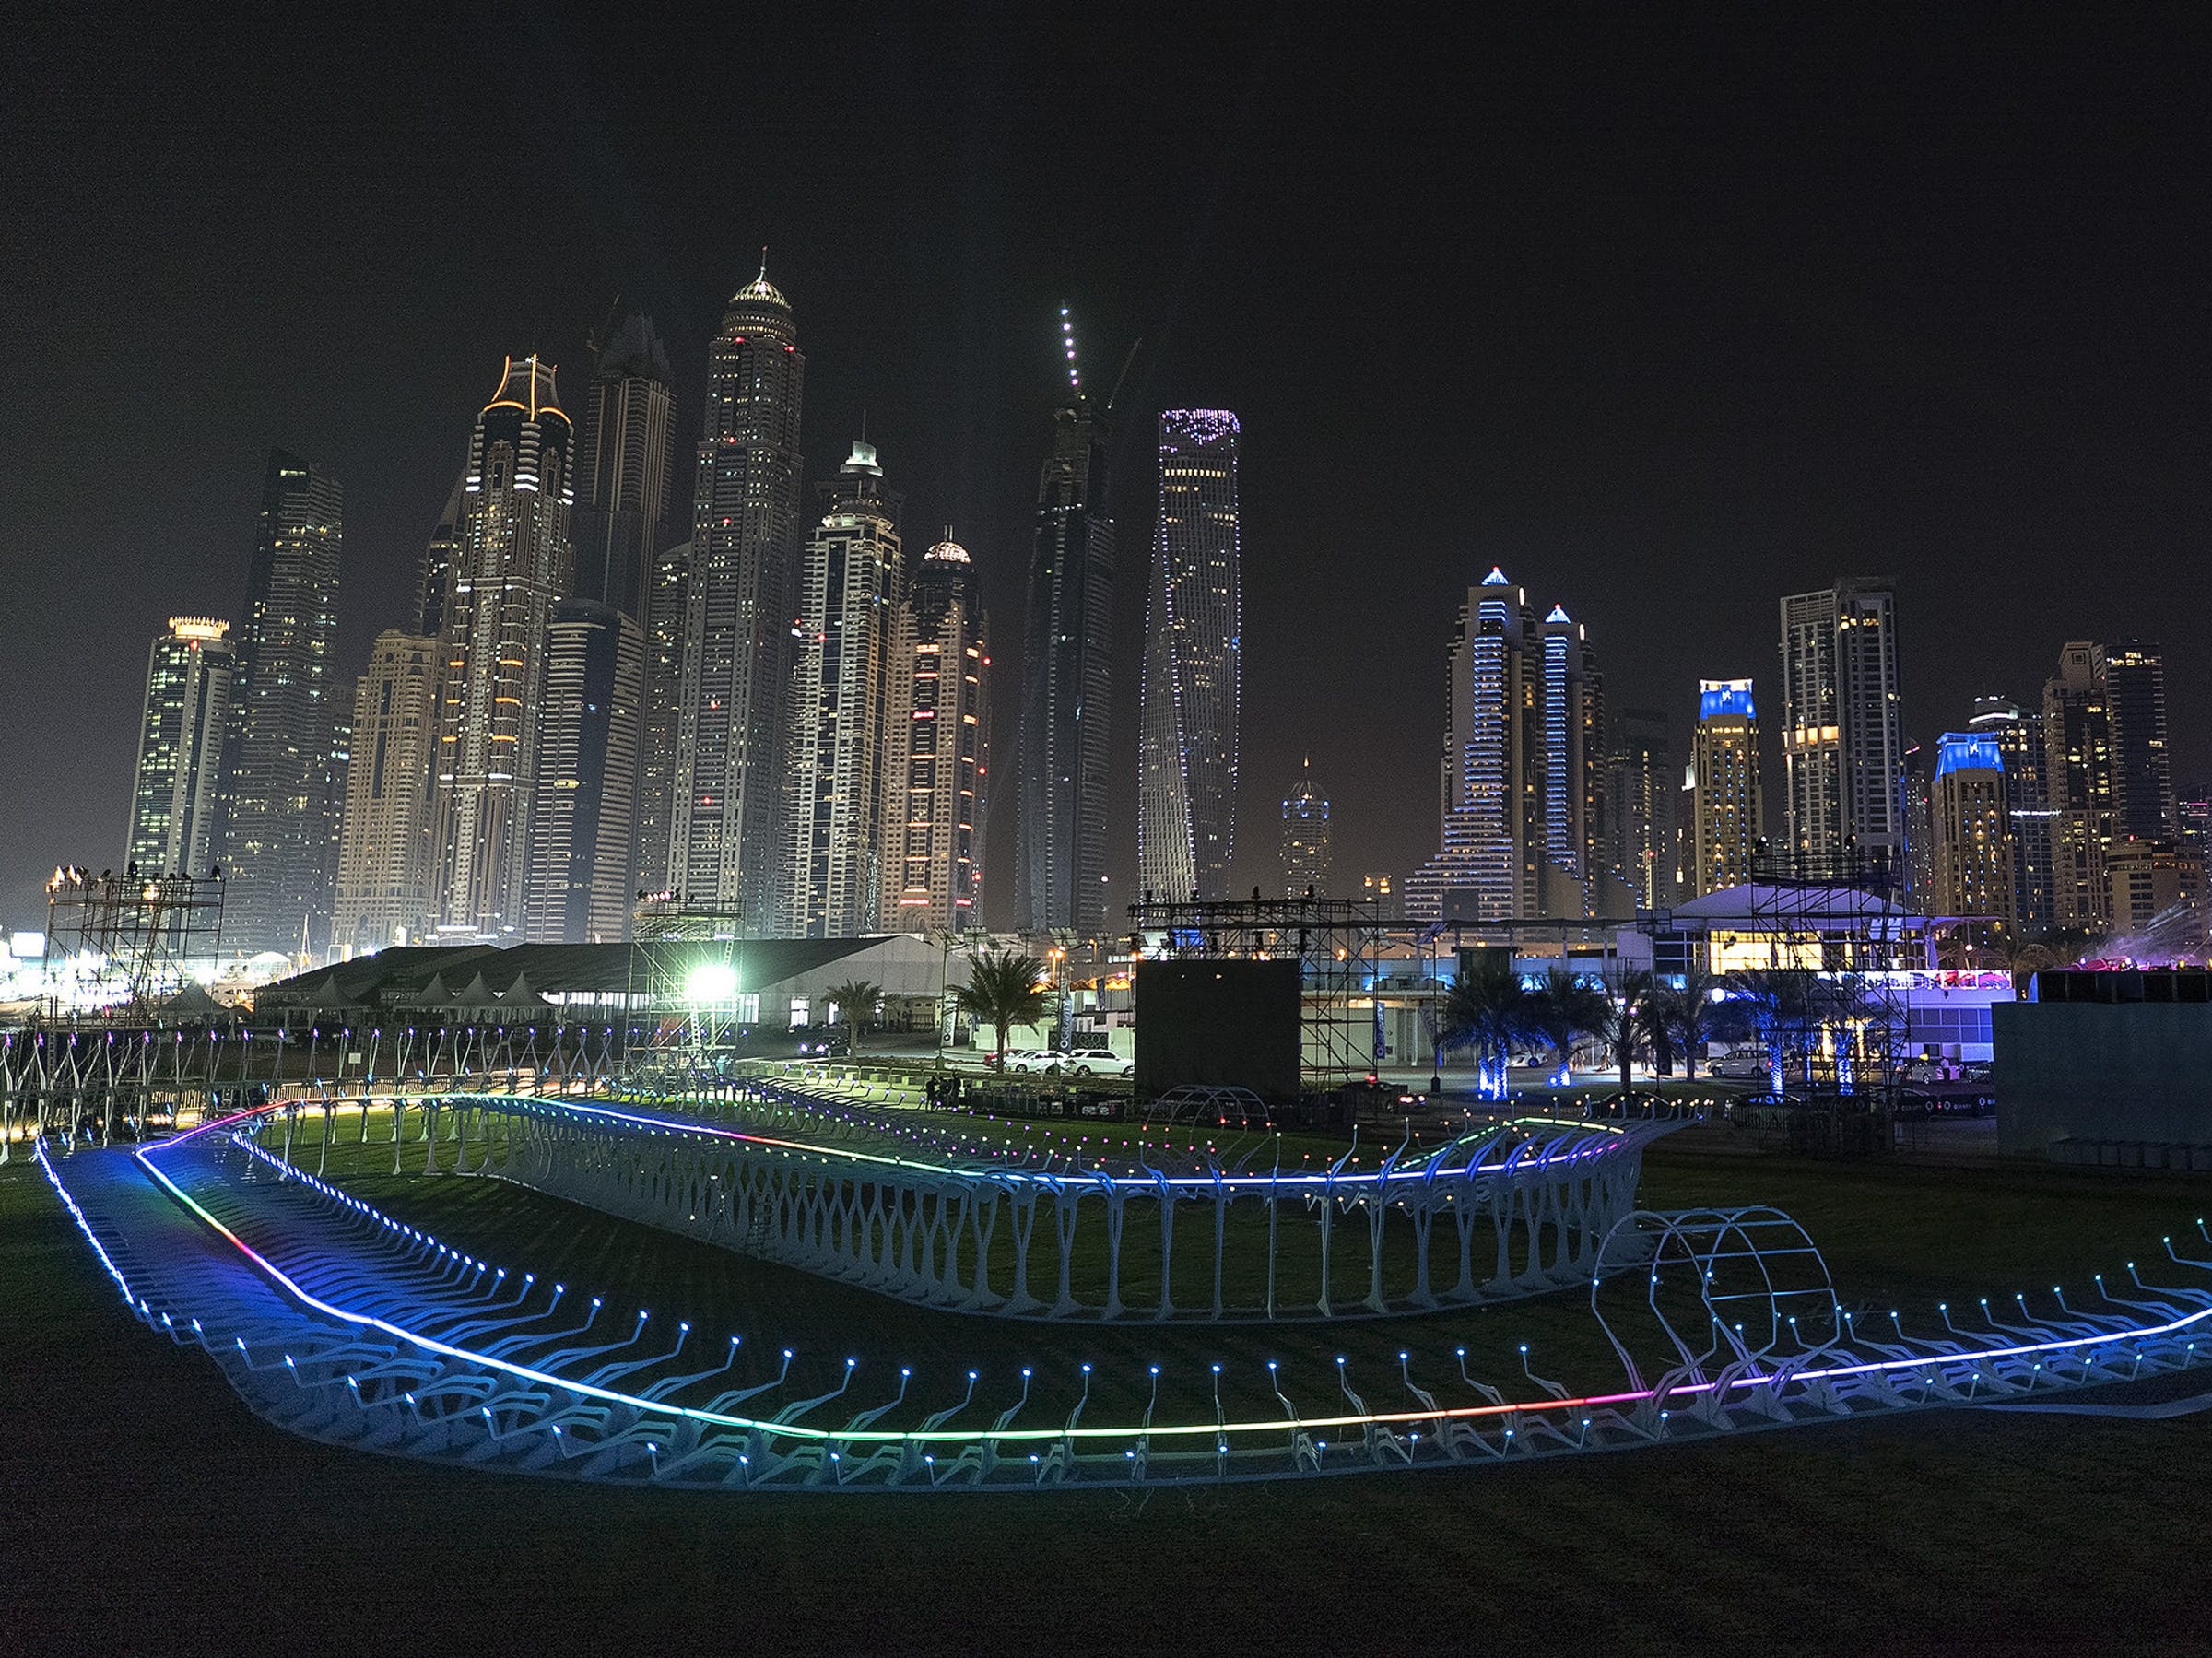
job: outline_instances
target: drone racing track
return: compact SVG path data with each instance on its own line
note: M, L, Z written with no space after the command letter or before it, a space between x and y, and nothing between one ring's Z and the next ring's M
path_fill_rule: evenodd
M132 1151L36 1149L41 1168L135 1316L175 1342L205 1350L257 1415L308 1438L394 1454L604 1481L721 1488L1002 1488L1281 1477L1586 1452L1913 1408L2014 1401L2194 1366L2212 1354L2212 1265L2166 1245L2159 1285L2095 1286L2093 1301L1992 1314L1969 1332L1943 1310L1944 1337L1910 1339L1895 1314L1870 1330L1838 1303L1818 1251L1787 1217L1764 1208L1614 1217L1584 1266L1593 1311L1624 1366L1618 1388L1578 1397L1524 1370L1514 1398L1467 1375L1464 1350L1398 1354L1394 1374L1355 1379L1344 1359L1237 1376L1224 1366L1024 1369L995 1382L807 1358L664 1323L462 1252L321 1179L264 1144L267 1107ZM467 1099L424 1115L426 1156L545 1178L564 1113L593 1146L707 1135L699 1123L638 1109ZM1061 1202L1035 1157L1007 1153L997 1167L959 1171L940 1157L912 1158L934 1182L962 1174L1009 1205L1022 1201L1020 1173L1035 1174L1040 1206ZM980 1268L965 1279L915 1271L883 1286L896 1294L973 1310L994 1294ZM825 1181L830 1108L778 1100L772 1110L808 1117L813 1137L724 1130L788 1143L793 1164ZM1469 1182L1514 1155L1485 1140L1454 1143L1430 1173ZM1350 1208L1403 1202L1396 1160L1360 1191L1315 1190L1311 1206ZM880 1144L888 1127L853 1119L841 1155ZM822 1269L851 1276L852 1253L830 1250ZM1198 1214L1227 1214L1231 1200L1206 1198ZM1132 1181L1196 1178L1151 1168Z
M1583 1283L1612 1225L1632 1207L1643 1146L1674 1123L1641 1122L1621 1126L1521 1121L1360 1168L1352 1151L1324 1170L1223 1166L1207 1150L1129 1141L1126 1156L1061 1156L942 1129L918 1130L803 1089L762 1082L718 1106L724 1122L653 1108L476 1094L440 1100L462 1167L474 1147L475 1168L591 1207L928 1306L1040 1319L1270 1321L1386 1314L1511 1298ZM441 1138L434 1123L425 1136L426 1167L435 1169ZM1139 1305L1123 1296L1132 1279L1158 1290ZM1250 1306L1232 1299L1242 1283L1258 1289Z

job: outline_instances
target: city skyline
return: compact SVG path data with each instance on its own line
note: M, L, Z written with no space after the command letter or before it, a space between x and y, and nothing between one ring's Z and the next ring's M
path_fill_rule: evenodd
M1619 700L1669 710L1680 746L1694 677L1768 672L1773 600L1858 568L1898 571L1909 735L1928 746L1983 693L2031 703L2063 640L2158 633L2158 606L2201 607L2207 595L2192 562L2204 359L2185 276L2206 207L2177 170L2174 123L2202 119L2163 74L2025 45L2003 105L1969 75L1970 41L1931 20L1881 53L1764 30L1700 30L1679 61L1642 26L1552 58L1512 33L1483 54L1484 101L1441 100L1418 119L1491 158L1482 170L1413 192L1405 130L1366 129L1328 154L1280 114L1285 62L1264 76L1221 40L1153 83L1130 48L1094 65L1081 100L1144 88L1108 125L1131 149L1071 138L1064 118L1010 110L1014 176L985 190L959 163L958 119L1034 66L1033 46L971 38L923 69L981 53L933 99L900 92L914 157L884 169L886 119L808 123L764 71L728 144L699 145L699 72L662 68L601 104L611 137L551 114L541 170L583 182L554 209L560 258L515 259L524 206L465 162L498 137L448 126L419 139L288 121L284 183L257 155L264 123L296 103L280 81L251 86L233 130L182 125L189 85L244 75L193 41L156 76L124 60L81 76L72 145L23 147L41 231L135 281L53 282L55 261L19 260L39 331L23 363L40 415L10 478L26 627L6 667L26 774L55 776L65 747L89 756L65 791L11 790L4 874L12 920L36 923L39 879L57 858L100 864L125 804L137 690L92 669L177 613L229 614L270 442L312 456L349 483L338 681L359 674L375 633L394 625L459 460L451 411L478 398L484 356L532 344L578 376L611 293L653 318L669 352L679 452L695 436L713 323L765 240L820 340L802 446L818 471L866 414L910 482L918 523L959 523L999 626L1001 729L1011 749L1023 559L1060 303L1102 343L1100 382L1141 335L1123 406L1233 406L1269 442L1246 462L1246 530L1271 558L1246 573L1247 724L1240 817L1265 824L1304 748L1329 778L1344 866L1410 869L1426 854L1433 666L1455 594L1495 560L1547 576L1601 641ZM120 108L173 135L168 162L202 205L190 216L154 209L92 122ZM1357 399L1315 399L1302 323L1328 288L1362 307ZM1630 59L1656 51L1685 71L1661 99L1712 122L1626 145L1608 121ZM2212 688L2177 652L2171 689L2177 782L2206 775ZM90 403L57 347L87 340L133 352L141 397ZM1866 95L1860 116L1771 123L1800 60ZM455 110L468 53L356 65ZM903 239L866 270L842 261L832 228L877 207ZM1135 893L1134 825L1109 822L1110 909ZM709 156L771 152L789 158L734 195ZM217 353L180 351L234 296L243 327ZM1123 604L1115 675L1134 686L1142 625ZM1438 258L1436 215L1477 246L1512 258ZM1313 216L1278 224L1283 180L1310 180ZM1266 837L1242 848L1237 890L1266 877ZM138 456L132 490L112 491L100 456ZM2064 145L2019 113L2054 106L2065 91ZM1120 741L1114 790L1135 790L1135 744ZM1877 73L1892 49L1932 67L1904 77ZM59 115L31 92L0 120ZM1143 488L1113 505L1124 527L1147 515ZM994 901L1010 900L1012 862L1002 846ZM1255 152L1253 126L1294 137Z

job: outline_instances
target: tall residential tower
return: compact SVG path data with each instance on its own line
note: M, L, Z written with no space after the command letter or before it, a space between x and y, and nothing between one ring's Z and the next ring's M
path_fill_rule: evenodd
M1700 680L1700 714L1692 747L1694 874L1691 897L1751 881L1753 852L1764 830L1757 719L1751 679Z
M554 366L535 357L508 359L499 391L479 415L471 438L450 607L445 619L435 752L437 847L432 875L439 935L450 941L515 941L521 939L546 643L553 606L568 589L573 573L569 535L573 439L570 420L558 406Z
M969 551L952 541L948 525L946 537L925 553L896 613L891 645L891 683L885 735L886 887L884 924L902 931L961 929L977 925L983 881L990 762L990 647Z
M334 955L348 958L418 938L434 923L433 867L435 825L431 813L437 700L443 649L439 639L388 630L376 637L367 670L356 682L341 826L331 943Z
M150 878L175 875L206 878L215 862L219 769L234 678L234 656L227 621L176 616L150 649L125 856L125 871Z
M632 911L633 820L643 675L643 636L633 616L593 599L567 599L555 604L547 628L540 700L529 863L524 906L525 940L545 943L610 943L629 938Z
M664 881L689 904L734 912L746 931L763 935L775 931L786 805L784 754L802 529L800 427L804 370L791 305L766 276L762 274L731 298L712 345L706 416L699 450L689 550L682 565L655 574L655 606L681 599L667 861Z
M330 942L341 779L335 775L336 695L332 675L343 515L343 490L327 471L281 450L270 454L236 661L223 765L225 899L224 942L250 951L320 949Z
M891 682L893 622L903 597L903 553L896 523L898 498L886 490L874 445L856 441L836 479L823 487L829 508L809 539L802 560L797 648L787 740L789 870L781 894L779 932L800 937L845 937L878 931L885 878L886 715Z
M1304 768L1298 789L1282 802L1281 856L1285 894L1289 897L1329 896L1331 852L1331 805L1328 799L1319 794L1312 782L1309 759Z
M1903 887L1908 873L1903 785L1904 749L1899 687L1894 584L1886 578L1845 578L1825 590L1785 597L1781 601L1785 778L1790 855L1796 866L1815 876L1854 877L1863 873Z

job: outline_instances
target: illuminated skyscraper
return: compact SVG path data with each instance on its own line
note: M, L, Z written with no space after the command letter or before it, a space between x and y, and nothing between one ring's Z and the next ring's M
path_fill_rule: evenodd
M689 559L680 576L683 599L666 884L692 905L737 912L746 930L765 935L776 926L786 796L785 747L802 527L800 428L804 369L790 304L767 277L762 274L733 296L712 345L706 417L699 451Z
M885 884L886 723L894 618L903 598L902 546L896 527L897 498L886 491L874 446L856 441L836 481L825 487L830 507L807 542L801 569L798 645L786 751L791 797L788 841L792 861L782 896L779 931L799 937L846 937L878 931Z
M125 868L146 877L177 875L206 877L214 863L220 763L233 687L234 657L227 621L176 616L151 646L125 853Z
M2070 641L2062 647L2059 675L2046 682L2043 703L2047 791L2052 814L2053 921L2062 927L2096 930L2111 920L2110 888L2104 864L2106 852L2117 837L2121 814L2111 702L2105 671L2105 647L2089 641Z
M1169 410L1159 417L1160 502L1147 604L1140 714L1138 854L1141 887L1165 900L1227 897L1234 848L1241 670L1241 561L1237 465L1240 428L1235 414L1223 410Z
M2122 838L2140 841L2172 840L2177 832L2177 811L2167 732L2167 706L2162 654L2156 645L2126 640L2104 650L2104 676L2112 718L2118 817L2114 831Z
M1630 908L1625 886L1609 870L1604 825L1606 728L1601 674L1583 625L1572 622L1563 606L1556 604L1543 622L1542 734L1544 854L1538 912L1547 915L1621 915Z
M1994 734L1946 732L1940 739L1934 770L1932 813L1936 846L1933 914L1975 919L1969 930L1970 941L1979 943L2011 929L2015 916L2015 872L2004 759Z
M643 635L633 616L592 599L570 599L555 605L547 631L539 714L528 876L524 908L525 938L532 943L614 943L629 937L632 908L631 857L643 667Z
M1910 739L1905 745L1901 800L1906 836L1906 890L1911 901L1924 913L1937 913L1937 860L1935 841L1934 773L1936 756Z
M669 863L678 762L677 748L682 725L681 699L691 543L687 540L657 550L649 568L642 628L645 699L641 720L634 878L641 889L656 894L670 889Z
M1752 853L1764 830L1757 719L1751 679L1700 680L1700 715L1692 745L1694 876L1689 896L1694 897L1752 881Z
M2006 775L2008 829L2014 863L2013 885L2016 924L2025 935L2048 929L2054 922L2053 817L2046 781L2048 760L2042 711L2025 710L2006 698L1977 697L1969 723L1971 734L1995 741Z
M1601 676L1583 629L1557 606L1539 625L1523 590L1494 567L1463 606L1448 661L1449 728L1441 770L1441 847L1406 884L1406 915L1414 922L1619 914L1632 906L1629 892L1606 864L1604 712Z
M1662 711L1623 708L1615 717L1606 764L1605 820L1611 872L1627 888L1637 910L1649 911L1670 906L1676 900L1676 808L1680 770L1672 760L1668 720Z
M1902 792L1903 742L1899 687L1894 586L1887 578L1846 578L1826 590L1785 597L1781 602L1787 819L1792 856L1800 867L1817 875L1848 875L1863 869L1901 886L1906 878L1906 836Z
M343 490L327 472L281 450L270 455L236 659L223 768L224 943L242 949L291 951L327 944L334 894L340 780L335 770L335 688L332 676L343 516Z
M572 431L558 404L554 366L530 357L508 360L499 392L479 416L472 434L451 604L444 630L435 753L437 845L433 879L440 936L454 940L512 941L522 937L545 650L552 609L573 578L569 533Z
M1282 803L1281 858L1286 896L1296 898L1308 894L1329 896L1331 854L1330 802L1314 789L1308 760L1298 789Z
M885 737L887 883L884 924L905 931L975 926L982 891L990 776L990 646L968 550L951 541L948 527L946 539L930 548L915 572L895 619L891 653L892 681Z
M389 629L376 637L367 670L356 682L350 723L350 763L347 769L332 934L333 953L348 958L416 938L435 922L431 876L435 849L431 807L438 682L444 652L440 640Z
M1081 387L1071 330L1062 311L1071 396L1054 417L1053 446L1041 472L1026 614L1018 771L1020 814L1016 905L1022 925L1034 933L1065 928L1093 935L1103 932L1106 917L1105 864L1114 576L1114 525L1106 513L1106 452L1100 417Z

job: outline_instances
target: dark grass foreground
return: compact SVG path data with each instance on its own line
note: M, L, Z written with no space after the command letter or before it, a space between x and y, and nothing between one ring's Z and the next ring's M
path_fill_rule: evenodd
M2212 1651L2212 1413L2159 1423L1952 1412L1509 1469L1442 1470L1226 1488L1038 1495L707 1496L572 1486L376 1459L291 1439L253 1419L206 1360L167 1346L127 1317L35 1169L0 1169L0 1652L527 1652L1407 1651ZM1648 1160L1647 1205L1771 1200L1796 1214L1827 1250L1845 1300L1922 1311L1932 1299L2081 1281L2212 1206L2206 1184L2062 1171L1826 1168L1663 1146ZM524 1194L489 1205L481 1182L389 1182L376 1195L449 1231L557 1254L576 1275L635 1273L639 1249L671 1241ZM1565 1346L1571 1308L1526 1310Z

